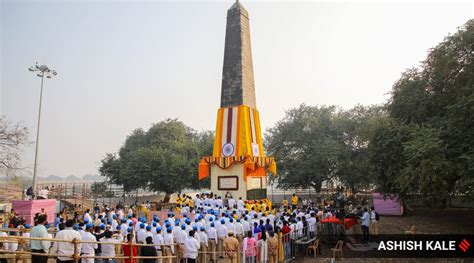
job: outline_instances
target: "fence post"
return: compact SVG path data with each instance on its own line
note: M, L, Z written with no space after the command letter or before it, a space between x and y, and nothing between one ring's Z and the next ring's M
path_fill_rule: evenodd
M130 238L129 242L130 252L129 259L129 263L132 263L133 261L132 262L133 258L133 240L134 238L132 234L132 238Z
M18 239L18 248L20 248L20 252L23 245L23 241L22 236L19 236ZM21 254L16 253L15 256L15 263L18 262L19 258L20 260ZM21 231L20 233L17 233L21 235Z
M75 237L71 242L73 243L74 247L74 253L73 255L74 263L78 263L80 258L79 259L80 255L78 253L78 249L77 245L78 241Z
M277 257L277 262L279 262L283 260L285 260L284 255L284 250L282 242L282 233L280 232L278 232L277 237L278 242ZM281 256L282 255L284 256Z

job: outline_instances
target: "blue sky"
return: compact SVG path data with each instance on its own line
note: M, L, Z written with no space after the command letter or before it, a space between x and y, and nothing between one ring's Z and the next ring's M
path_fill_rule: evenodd
M108 152L116 152L132 129L140 127L147 129L153 123L169 118L178 118L196 130L214 129L216 114L219 104L224 45L226 12L234 1L24 1L2 0L0 6L1 53L0 62L0 112L13 122L21 122L29 128L31 141L35 139L40 80L26 69L36 62L47 64L59 73L57 77L45 82L39 157L39 174L64 176L96 173L101 159ZM284 116L284 111L302 103L334 105L349 108L358 103L365 104L384 103L393 84L405 69L417 65L426 57L427 51L473 16L473 1L456 2L452 1L353 2L309 1L242 1L250 15L250 22L257 102L263 128L268 128ZM31 171L34 149L33 143L24 150L24 165Z

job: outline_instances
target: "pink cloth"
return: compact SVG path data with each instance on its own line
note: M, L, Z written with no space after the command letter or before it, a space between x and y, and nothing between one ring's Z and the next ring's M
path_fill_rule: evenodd
M255 238L252 237L247 239L247 245L246 250L245 252L247 257L253 257L257 255L257 242Z
M403 214L403 207L398 197L398 195L392 194L385 196L379 193L373 193L373 205L376 212L380 215L395 215L399 216Z
M45 213L47 216L47 221L50 223L54 223L55 218L56 206L56 199L42 199L38 200L12 200L12 208L17 212L20 217L23 217L28 224L33 224L35 213Z

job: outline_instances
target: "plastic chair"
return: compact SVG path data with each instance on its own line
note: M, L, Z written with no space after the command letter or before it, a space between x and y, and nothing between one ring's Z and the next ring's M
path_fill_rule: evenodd
M309 255L311 251L314 253L314 257L318 256L316 255L321 255L319 248L319 244L320 240L318 239L316 239L312 244L308 246L307 251L307 255Z
M334 248L331 248L331 250L333 253L333 258L336 259L337 252L338 253L339 253L341 258L343 258L343 253L342 249L343 245L343 241L341 240L339 240L336 244Z
M405 231L405 234L411 234L411 235L415 234L415 225L411 225L413 226L408 230Z

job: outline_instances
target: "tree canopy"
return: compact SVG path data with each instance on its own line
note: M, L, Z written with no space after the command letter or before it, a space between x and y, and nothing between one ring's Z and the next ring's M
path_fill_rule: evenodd
M389 100L384 107L374 106L370 107L358 106L346 111L333 106L312 107L303 104L286 112L286 116L267 132L266 142L269 153L275 155L279 169L278 185L285 188L311 186L319 190L323 181L336 179L338 183L350 188L355 192L359 189L374 188L385 193L397 193L406 201L420 200L432 206L447 206L454 194L469 198L474 198L474 131L474 96L473 92L474 72L473 60L474 56L474 20L470 20L453 35L447 37L438 45L429 51L427 58L420 67L407 70L394 85Z
M474 176L474 129L474 63L474 20L470 20L455 34L447 37L438 45L429 52L426 60L422 62L421 67L407 70L394 85L387 107L390 118L389 122L377 128L371 146L373 162L381 189L388 192L396 192L408 198L416 197L431 205L446 207L454 193L473 198Z
M130 192L139 188L143 188L168 194L179 192L185 188L199 188L210 183L206 181L201 182L197 180L197 165L200 157L211 154L212 150L213 134L209 132L198 133L176 119L168 119L153 125L148 131L136 129L129 135L117 154L107 153L99 170L101 175L107 177L112 183L123 186L126 192Z
M376 123L376 119L383 116L383 110L377 106L366 107L359 105L348 111L332 106L313 107L302 104L297 108L287 111L285 117L269 130L266 139L266 146L269 154L276 157L279 171L279 175L276 179L279 186L284 188L312 186L318 192L324 181L335 180L350 188L355 192L370 185L369 155L367 151L371 129Z

